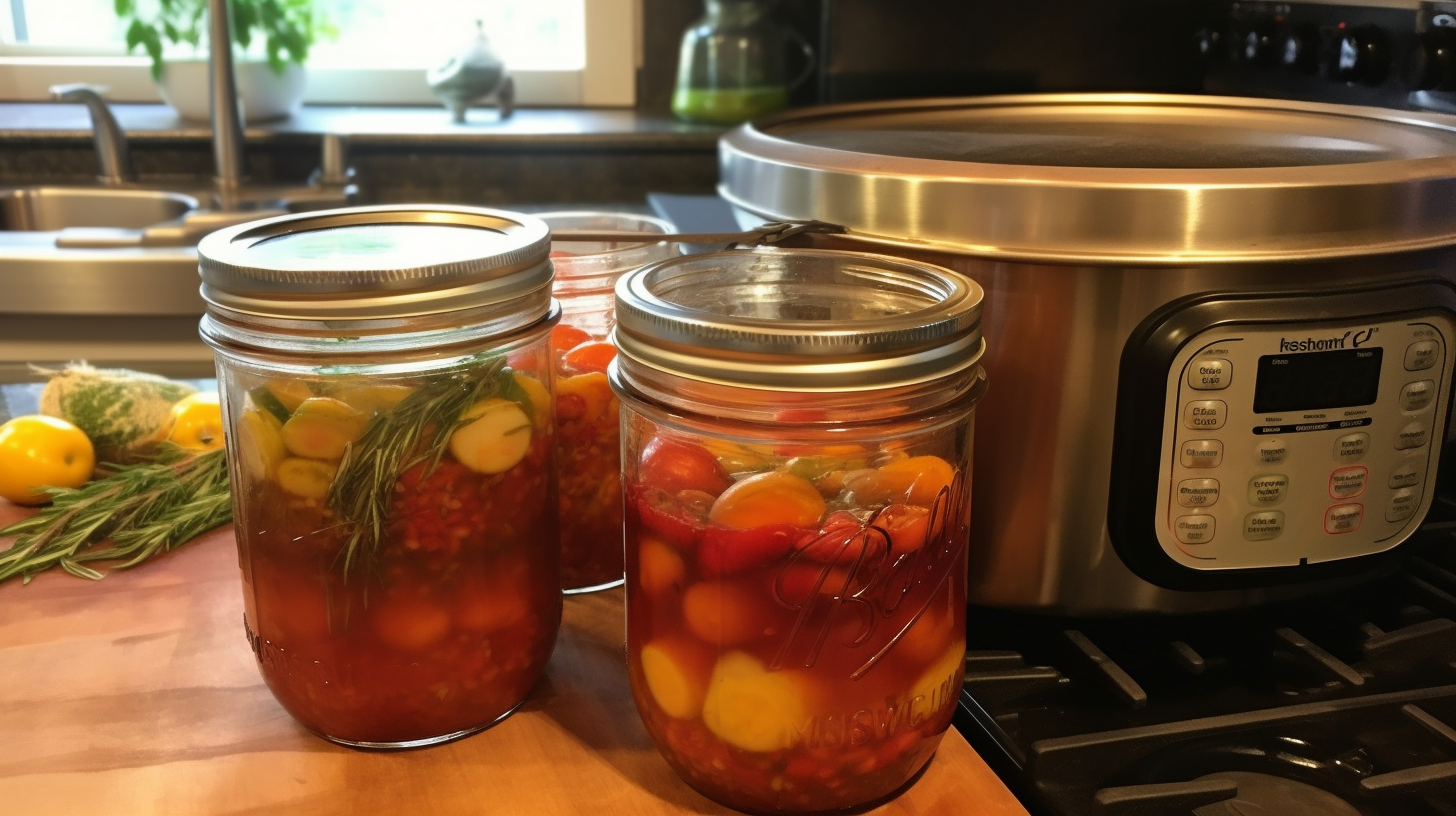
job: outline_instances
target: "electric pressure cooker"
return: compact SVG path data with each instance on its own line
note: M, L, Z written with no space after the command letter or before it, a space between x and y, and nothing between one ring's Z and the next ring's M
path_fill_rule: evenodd
M989 390L979 410L973 487L970 598L976 604L1082 615L1210 610L1316 593L1379 575L1436 539L1448 542L1455 474L1450 471L1453 344L1456 339L1456 118L1389 110L1258 99L1153 95L1033 95L867 103L803 109L750 123L727 134L720 144L721 192L748 226L767 220L821 220L848 230L814 243L894 253L955 268L984 287Z

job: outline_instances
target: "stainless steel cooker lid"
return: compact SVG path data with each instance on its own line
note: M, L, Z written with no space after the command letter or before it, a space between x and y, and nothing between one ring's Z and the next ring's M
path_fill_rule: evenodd
M866 103L803 109L749 123L725 135L720 144L721 193L730 203L768 220L822 220L841 225L863 240L1029 260L1147 263L1297 260L1387 253L1456 243L1456 118L1381 109L1255 99L1158 95L1030 95Z

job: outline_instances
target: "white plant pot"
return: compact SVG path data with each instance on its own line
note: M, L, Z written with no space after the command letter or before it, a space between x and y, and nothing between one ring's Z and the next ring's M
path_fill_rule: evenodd
M282 75L275 74L266 61L236 59L234 63L235 82L243 110L244 123L255 123L285 118L296 112L301 106L307 75L302 66L288 62ZM204 122L210 121L208 62L206 58L165 61L158 87L160 95L183 119Z

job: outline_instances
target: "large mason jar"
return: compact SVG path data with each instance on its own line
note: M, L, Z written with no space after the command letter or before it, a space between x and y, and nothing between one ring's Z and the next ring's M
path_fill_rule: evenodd
M618 401L607 383L606 369L616 352L610 338L614 324L614 286L624 272L677 255L676 243L629 238L613 239L614 234L671 233L671 224L651 216L609 211L562 211L536 214L554 231L551 254L555 270L554 292L561 306L562 318L551 334L557 393L557 426L563 590L570 595L621 586L623 577L622 508ZM571 239L571 234L597 233L592 240Z
M562 611L556 517L553 402L546 344L560 311L553 298L548 228L532 216L472 208L374 207L325 211L256 221L211 233L198 246L205 304L200 333L215 351L224 412L248 637L265 681L284 708L306 727L328 740L359 747L414 747L457 738L490 725L516 708L540 677L554 644Z
M616 288L618 357L609 374L622 403L629 677L637 707L655 744L684 780L721 804L751 812L815 812L857 807L895 794L926 764L951 721L963 674L970 475L974 408L983 391L980 289L970 280L943 268L863 253L762 249L682 257L627 274Z

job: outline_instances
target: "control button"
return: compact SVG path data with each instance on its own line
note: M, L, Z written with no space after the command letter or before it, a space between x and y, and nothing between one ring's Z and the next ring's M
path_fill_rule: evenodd
M1428 369L1436 365L1439 354L1439 347L1436 341L1427 340L1414 343L1407 347L1404 360L1404 366L1407 371L1414 371Z
M1385 518L1387 522L1399 522L1407 520L1414 514L1419 503L1420 493L1407 489L1396 490L1386 505Z
M1280 49L1282 43L1278 41L1274 27L1270 23L1258 22L1244 33L1238 54L1246 63L1263 68L1273 67L1280 59L1282 55Z
M1324 527L1325 532L1331 534L1339 534L1353 532L1359 529L1363 520L1363 505L1357 504L1342 504L1329 507L1325 512Z
M1420 36L1419 46L1414 53L1407 71L1407 83L1416 90L1451 90L1451 81L1456 78L1456 42L1451 31L1445 28L1433 27Z
M1207 430L1215 430L1224 427L1228 412L1227 404L1220 400L1196 400L1189 403L1185 406L1183 420L1185 427L1192 429Z
M1197 390L1219 390L1226 389L1231 384L1232 364L1226 359L1204 359L1191 362L1187 371L1187 382L1190 388Z
M1210 506L1216 503L1220 494L1220 485L1217 479L1201 478L1203 479L1189 479L1180 481L1177 490L1177 500L1179 505L1186 507L1203 507Z
M1429 430L1424 423L1412 422L1402 427L1397 434L1395 445L1396 450L1405 450L1423 447L1427 444L1429 437Z
M1255 541L1275 539L1280 536L1284 530L1285 520L1285 514L1281 511L1264 511L1251 513L1245 516L1243 524L1243 535L1246 540Z
M1353 461L1361 458L1369 451L1370 439L1369 434L1361 432L1339 436L1335 441L1334 452L1337 461Z
M1223 443L1218 440L1188 440L1183 443L1180 453L1180 461L1183 467L1190 468L1212 468L1217 467L1221 464L1223 456Z
M1175 521L1174 530L1175 536L1179 542L1190 545L1207 543L1213 539L1216 525L1214 516L1208 515L1188 515L1178 517Z
M1261 439L1257 444L1255 450L1258 463L1262 465L1272 465L1284 462L1288 455L1288 446L1282 438L1275 437Z
M1312 73L1318 69L1319 32L1315 26L1307 24L1289 26L1285 32L1282 44L1281 61L1285 67L1300 73Z
M1388 38L1384 31L1377 26L1366 24L1336 34L1332 46L1332 56L1326 68L1326 75L1335 81L1375 86L1383 82L1388 72L1390 61L1390 48Z
M1435 394L1434 382L1430 380L1422 380L1406 384L1402 389L1399 395L1399 404L1402 411L1420 411L1432 404Z
M1260 506L1272 506L1278 504L1284 500L1288 492L1289 481L1287 476L1283 474L1260 474L1250 479L1248 489L1248 501L1251 505Z
M1414 465L1406 464L1395 469L1390 475L1387 485L1392 489L1413 487L1421 483L1423 475L1422 471L1417 469Z
M1356 497L1365 491L1368 479L1368 469L1362 465L1336 469L1331 475L1329 481L1329 493L1332 498L1343 499Z
M1227 47L1224 42L1226 38L1223 32L1218 29L1211 29L1205 28L1198 31L1195 38L1196 47L1200 55L1210 64L1220 62L1226 57Z

